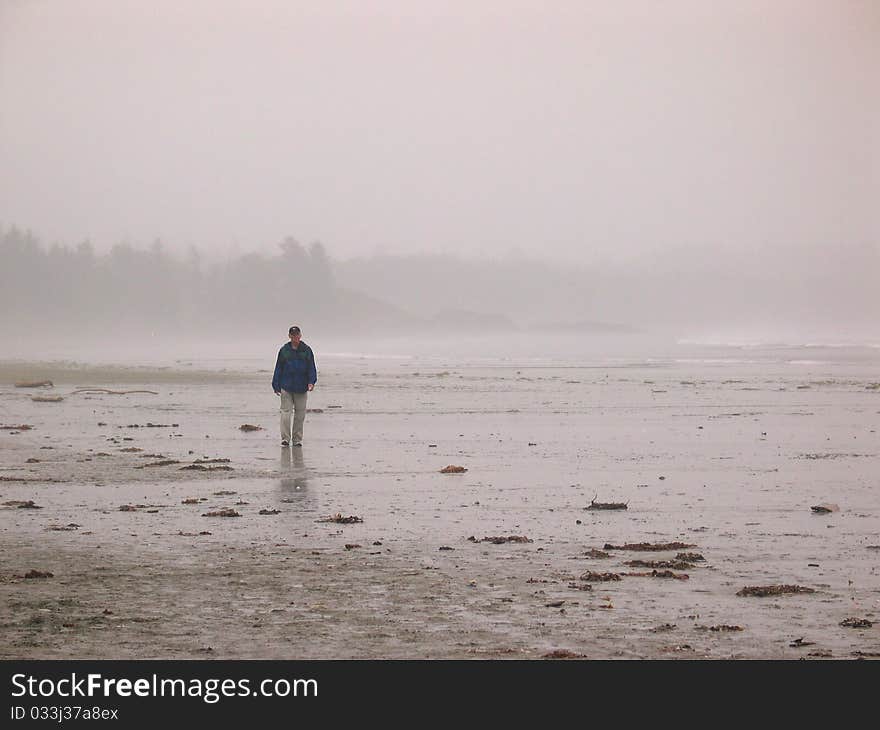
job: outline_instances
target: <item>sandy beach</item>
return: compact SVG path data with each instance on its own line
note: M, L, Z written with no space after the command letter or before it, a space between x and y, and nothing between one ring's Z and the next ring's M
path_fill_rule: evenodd
M324 357L301 450L279 446L277 407L267 368L132 367L18 362L0 363L0 658L543 658L847 658L880 656L880 398L878 357L859 360L638 360L587 364ZM796 585L803 591L764 596L738 595L743 588ZM587 509L592 501L626 503L626 510ZM53 387L15 388L24 380L52 380ZM441 474L447 465L463 466L463 473ZM231 509L236 517L204 516ZM32 401L53 394L60 402Z

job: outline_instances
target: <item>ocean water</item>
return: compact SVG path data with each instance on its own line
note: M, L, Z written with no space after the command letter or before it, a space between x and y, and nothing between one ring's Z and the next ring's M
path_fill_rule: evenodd
M304 338L313 347L319 364L347 361L420 364L436 366L451 364L462 366L645 367L674 364L719 366L732 365L755 365L826 366L845 365L880 366L880 336L843 341L839 338L768 341L738 339L698 338L643 334L586 334L522 333L425 337L325 337L319 332ZM103 341L53 338L37 343L12 338L4 342L0 360L52 361L174 368L200 368L254 372L273 367L277 349L287 340L283 337L247 337L176 339L155 336Z

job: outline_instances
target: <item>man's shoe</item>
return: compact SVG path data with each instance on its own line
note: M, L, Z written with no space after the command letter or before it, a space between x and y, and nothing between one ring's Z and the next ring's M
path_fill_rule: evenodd
M289 446L289 442L286 440L282 440L281 445L285 447L288 446Z
M293 447L301 447L302 445L302 443L298 441L294 441L292 444Z

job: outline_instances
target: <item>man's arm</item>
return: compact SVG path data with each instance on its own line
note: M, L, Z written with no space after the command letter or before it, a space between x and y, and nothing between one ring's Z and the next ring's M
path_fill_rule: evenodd
M272 381L272 386L273 390L276 394L280 394L280 378L283 365L281 351L279 350Z
M308 387L307 385L309 391L313 390L314 386L317 381L317 374L316 363L314 353L310 347L310 352L308 381Z

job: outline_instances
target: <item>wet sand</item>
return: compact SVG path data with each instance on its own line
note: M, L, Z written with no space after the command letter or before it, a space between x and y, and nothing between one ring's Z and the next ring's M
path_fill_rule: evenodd
M876 363L644 363L567 367L325 358L301 449L281 449L277 435L277 403L266 371L200 369L184 364L162 369L11 363L0 365L0 426L30 425L30 430L0 429L0 658L539 658L555 651L592 658L848 658L880 654L880 626L852 628L839 625L848 617L880 621L879 378ZM763 597L737 596L742 587L797 584L815 592ZM673 561L681 551L705 557L662 578L666 569L625 565L630 561ZM647 552L608 548L639 543L683 543L694 547ZM73 393L86 385L113 390L152 389L153 394ZM15 389L14 381L49 378L52 389ZM626 503L627 510L586 510L592 500ZM363 518L355 525L321 521L336 514ZM522 536L531 541L495 544L482 538ZM839 504L839 511L814 515L811 505ZM64 396L60 403L34 403L35 394ZM590 580L589 572L618 574L620 580ZM450 463L468 468L463 474L440 474ZM30 569L54 574L49 578L23 578ZM202 516L233 508L239 517ZM4 504L31 500L41 509ZM243 434L244 422L264 429ZM198 461L206 470L182 470Z

